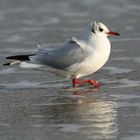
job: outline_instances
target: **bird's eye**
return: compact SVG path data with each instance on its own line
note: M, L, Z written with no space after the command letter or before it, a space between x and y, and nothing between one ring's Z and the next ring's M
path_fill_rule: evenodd
M102 32L104 30L100 27L99 26L99 31Z

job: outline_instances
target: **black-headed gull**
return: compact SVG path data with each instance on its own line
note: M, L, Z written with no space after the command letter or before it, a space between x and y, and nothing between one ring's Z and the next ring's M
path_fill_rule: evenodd
M49 66L52 70L53 73L68 77L72 80L73 87L74 87L78 84L81 84L88 83L95 86L95 88L99 88L99 84L97 81L93 80L80 80L79 78L93 73L100 69L106 62L108 59L110 54L111 46L110 42L107 37L110 35L119 35L119 33L110 31L109 30L103 23L99 22L93 22L91 27L85 32L81 38L77 39L78 38L72 38L72 39L68 41L60 47L50 49L46 48L39 48L37 52L33 54L26 55L22 55L10 56L6 59L10 59L15 60L9 63L3 64L6 65L10 65L17 64L17 63L22 67L34 67Z

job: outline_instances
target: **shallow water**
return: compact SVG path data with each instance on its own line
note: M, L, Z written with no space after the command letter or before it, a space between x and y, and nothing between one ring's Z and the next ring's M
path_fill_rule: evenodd
M103 1L105 0L71 0L67 1L61 0L57 1L47 0L4 0L0 2L0 66L0 140L54 140L56 139L67 140L139 140L140 138L140 75L139 69L140 61L140 42L139 23L140 1L138 0L133 1L129 0L119 0L115 1L109 0ZM70 81L55 76L49 73L44 69L39 70L35 69L21 69L16 66L12 67L3 67L2 65L5 61L5 57L9 55L29 53L35 51L38 43L43 46L48 46L54 43L65 41L73 36L77 36L84 31L84 28L88 26L92 20L102 21L109 26L112 31L117 31L122 35L119 37L110 38L112 45L112 52L109 61L100 71L93 75L86 77L98 80L102 85L99 91L95 91L89 87L82 87L75 90L70 87Z

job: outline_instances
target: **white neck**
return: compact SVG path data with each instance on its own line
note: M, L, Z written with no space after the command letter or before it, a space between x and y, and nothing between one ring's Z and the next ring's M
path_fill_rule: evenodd
M111 45L109 39L108 40L107 36L95 35L90 35L89 38L89 43L91 47L92 47L94 51L94 55L96 56L97 65L98 65L97 67L99 68L103 66L105 64L109 57L111 49Z
M84 34L81 38L80 40L83 41L93 48L94 50L102 52L106 52L110 54L111 45L109 39L104 34L102 35L95 34L95 35L91 32L87 31L89 32L84 33Z

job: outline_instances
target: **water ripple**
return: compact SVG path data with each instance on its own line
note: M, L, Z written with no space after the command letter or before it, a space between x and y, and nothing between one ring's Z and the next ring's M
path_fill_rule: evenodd
M134 70L124 68L120 68L111 66L107 66L103 67L104 70L108 70L110 74L115 74L128 73L133 71Z

